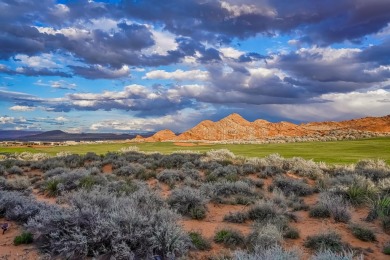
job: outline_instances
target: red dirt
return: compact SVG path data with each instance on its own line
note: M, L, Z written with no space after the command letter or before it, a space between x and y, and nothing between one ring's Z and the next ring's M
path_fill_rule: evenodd
M15 260L19 260L23 259L30 260L35 260L40 258L37 249L32 245L21 245L17 246L13 245L14 238L22 233L22 228L14 222L10 221L6 221L5 219L1 218L0 223L6 222L10 224L10 227L8 231L7 230L3 236L0 232L0 259Z
M237 205L230 205L209 203L207 207L208 207L208 211L205 219L201 220L195 220L187 218L182 219L180 223L185 231L195 231L199 232L206 238L212 241L216 231L220 228L225 227L229 227L240 231L245 235L249 234L251 230L251 222L241 224L237 224L233 223L223 222L223 217L230 212L241 212L245 210L247 206ZM214 255L220 254L228 250L221 245L211 242L211 250L204 252L196 252L190 253L191 259L208 259L209 256Z
M44 194L37 189L33 189L32 194L35 198L37 201L44 202L50 204L57 204L56 201L56 197L49 197Z
M102 169L103 173L110 174L112 173L112 164L107 164L103 166Z

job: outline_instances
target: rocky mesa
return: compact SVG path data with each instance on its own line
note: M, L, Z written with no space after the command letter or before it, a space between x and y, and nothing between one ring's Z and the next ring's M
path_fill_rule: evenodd
M273 123L265 120L259 119L252 122L248 121L238 114L234 113L218 121L214 122L210 120L203 121L194 127L178 135L169 129L162 130L150 137L146 138L137 137L137 141L155 142L158 141L247 141L257 141L272 138L306 137L334 135L335 131L339 135L345 135L353 133L363 133L370 134L375 133L390 134L390 115L382 117L368 117L337 122L333 121L304 123L299 125L289 122L281 122Z

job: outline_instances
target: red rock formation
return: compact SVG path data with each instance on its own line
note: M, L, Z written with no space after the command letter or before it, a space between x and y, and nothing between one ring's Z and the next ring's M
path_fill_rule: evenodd
M177 136L171 130L163 130L150 137L143 140L151 142L160 141L190 141L194 140L203 141L255 141L275 137L300 137L317 135L318 136L326 135L335 130L348 131L352 130L382 133L390 133L390 115L382 117L369 117L338 122L331 121L327 122L315 122L297 125L289 122L284 122L274 123L259 119L252 122L247 121L238 114L234 113L216 122L208 120L203 121L194 127ZM136 138L137 142L141 139Z
M147 142L157 142L164 141L173 140L176 138L176 134L172 131L168 129L163 130L159 131L152 136L144 139Z

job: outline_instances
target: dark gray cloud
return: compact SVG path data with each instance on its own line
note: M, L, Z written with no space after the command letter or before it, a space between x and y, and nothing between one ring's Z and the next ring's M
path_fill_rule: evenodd
M272 35L279 31L286 33L299 29L305 35L302 40L314 43L328 44L348 40L356 41L368 34L375 33L386 26L390 21L390 6L387 0L366 1L362 0L331 0L322 2L305 0L290 1L278 0L270 2L266 1L245 0L207 1L192 0L184 1L165 1L154 0L150 1L123 1L120 6L126 14L143 20L164 24L166 29L175 33L201 40L213 40L217 42L228 42L233 38L243 39L260 33Z
M200 63L221 62L221 56L218 50L204 45L205 41L215 43L227 43L235 39L245 39L258 34L273 35L281 32L287 34L299 32L300 40L313 44L326 45L346 40L359 41L365 36L379 31L390 23L390 6L387 0L332 0L320 2L301 0L287 2L283 0L269 1L242 0L208 1L193 0L183 1L162 1L158 0L142 1L121 1L117 3L105 3L97 1L66 1L63 5L53 0L32 1L20 0L4 0L0 5L1 22L0 27L0 59L13 58L16 54L37 55L42 53L57 52L69 53L87 65L72 67L74 74L89 78L115 78L110 75L94 71L97 65L104 67L108 70L119 69L125 65L132 66L158 66L178 63L186 56L194 56L197 52L202 55L196 59ZM154 25L176 34L177 49L168 51L165 55L141 52L156 44L151 31L143 22ZM362 55L362 59L381 60L384 65L388 60L388 45L370 47ZM116 31L107 31L91 27L93 19L110 18L118 20ZM267 58L264 54L248 53L240 56L238 60L242 62L250 62ZM35 25L44 25L58 30L53 33L39 31ZM72 28L76 30L70 35L64 32L63 28ZM123 19L138 20L140 24L127 22ZM34 72L27 69L25 75L34 75ZM42 71L41 75L54 75L47 71ZM65 71L62 75L58 72L58 76L69 76ZM335 80L342 71L334 75ZM324 76L323 80L333 80ZM12 70L6 73L12 74Z
M52 70L44 68L36 69L29 67L20 67L16 69L12 69L0 64L0 73L2 73L10 75L15 75L36 76L58 76L67 78L72 77L72 75L68 73L62 71L56 70Z

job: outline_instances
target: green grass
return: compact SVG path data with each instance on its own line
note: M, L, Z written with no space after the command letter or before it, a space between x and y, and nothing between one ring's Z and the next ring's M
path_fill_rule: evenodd
M150 152L156 151L163 153L171 153L180 150L191 150L195 151L206 152L212 149L220 149L224 148L228 149L237 155L249 157L263 157L273 153L278 153L284 157L288 158L296 156L314 160L337 164L354 163L361 159L378 158L383 159L390 163L390 136L383 138L377 138L348 141L320 142L287 143L283 144L215 144L188 146L178 146L170 142L142 143L85 144L70 146L33 148L33 147L18 148L14 147L0 147L0 153L9 153L29 151L34 153L39 152L47 153L53 155L61 151L68 151L73 153L84 154L92 151L98 154L103 154L109 151L117 151L121 148L129 146L138 146L141 151Z
M33 235L29 232L24 232L20 235L15 237L14 240L14 245L17 245L15 246L22 244L31 244L33 241Z

